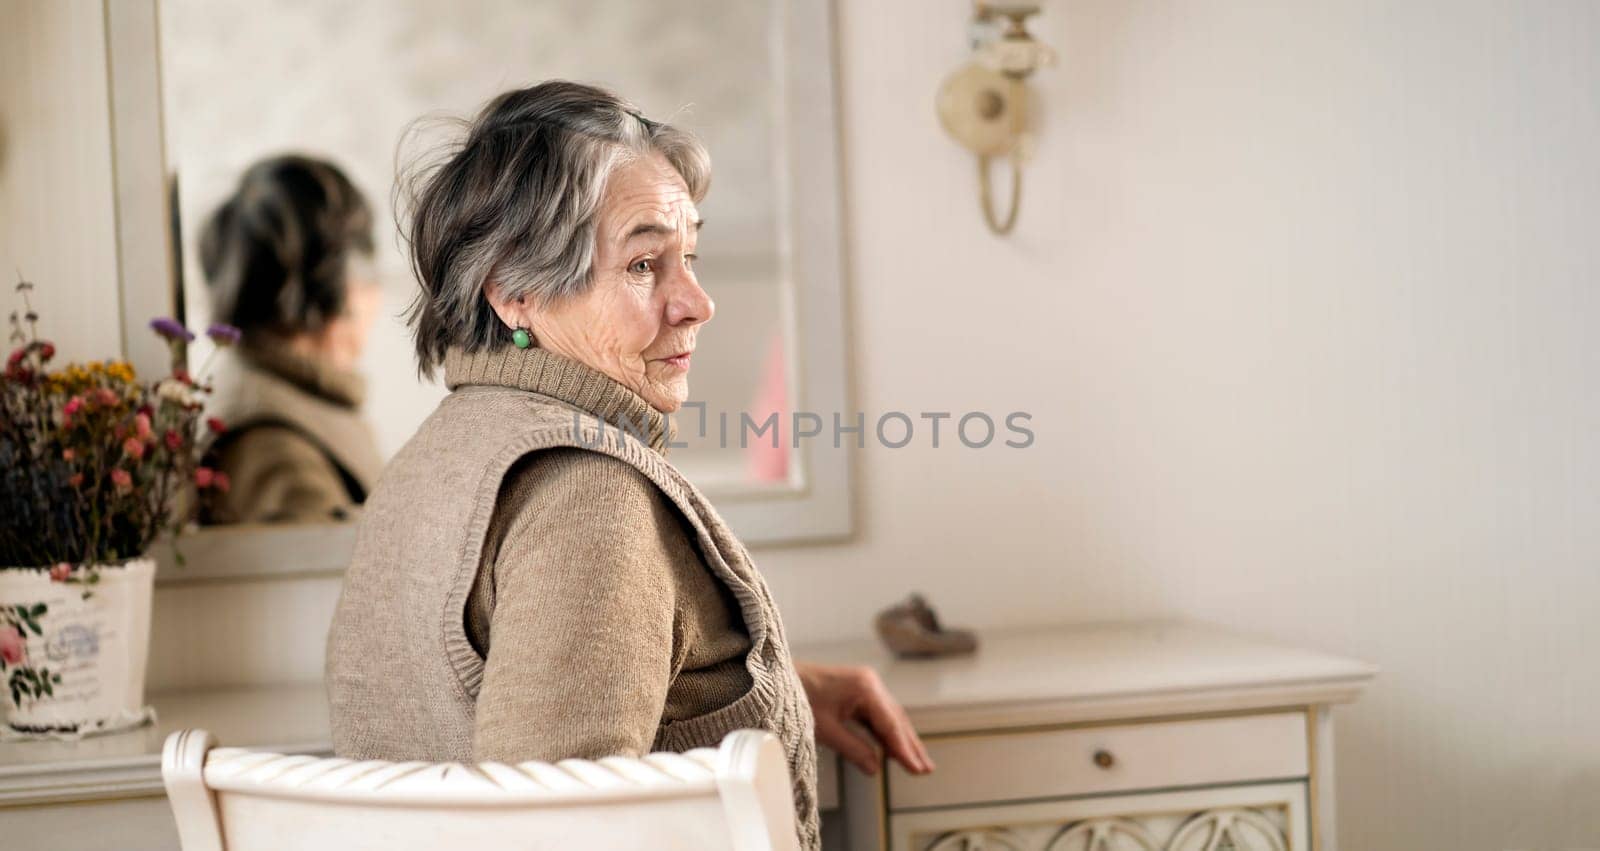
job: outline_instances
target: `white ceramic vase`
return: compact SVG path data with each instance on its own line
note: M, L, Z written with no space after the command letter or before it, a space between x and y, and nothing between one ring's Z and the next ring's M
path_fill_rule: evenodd
M42 603L46 610L35 618L42 635L25 628L25 658L18 664L14 636L4 670L5 682L0 684L0 709L4 709L5 733L68 736L120 730L143 724L152 714L144 702L155 563L147 557L97 568L99 582L83 584L52 581L47 571L35 569L0 569L0 610L22 605L32 612ZM52 685L53 694L14 700L8 681L20 666L45 669L61 678Z

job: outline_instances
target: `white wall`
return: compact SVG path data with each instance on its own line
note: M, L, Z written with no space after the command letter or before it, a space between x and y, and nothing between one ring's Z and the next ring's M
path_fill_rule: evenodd
M23 305L13 290L19 273L36 284L31 300L40 315L39 336L54 342L63 361L119 357L122 351L115 226L105 32L101 3L90 0L0 0L0 345L10 339L9 314Z
M1600 250L1588 236L1600 216L1600 7L1587 3L1448 0L1248 3L1056 2L1036 28L1064 60L1041 77L1042 143L1017 234L999 241L981 229L970 161L940 135L931 113L934 86L963 56L964 1L878 0L840 5L854 378L863 410L1031 410L1039 440L1029 451L873 450L860 456L861 534L849 544L758 552L796 641L865 634L872 611L914 587L928 593L950 622L983 626L1175 613L1204 618L1376 661L1386 673L1366 699L1338 716L1339 836L1353 851L1590 846L1600 834L1600 743L1588 707L1600 700L1596 604L1600 596L1600 454L1588 436L1600 422L1600 399L1584 382L1600 355L1584 338L1598 311L1592 281ZM317 677L336 581L311 580L157 592L156 685Z
M938 78L960 58L962 1L845 3L842 44L857 399L865 409L1031 409L1039 442L1026 452L875 451L862 458L863 536L850 546L766 553L760 558L796 636L863 632L872 609L914 586L928 592L950 621L980 626L1177 611L1376 661L1386 672L1367 698L1336 718L1340 845L1358 851L1596 846L1600 839L1600 665L1600 472L1596 270L1600 262L1600 5L1589 2L1055 2L1036 28L1063 60L1039 80L1045 121L1020 226L1009 241L983 234L968 160L940 136L929 102Z

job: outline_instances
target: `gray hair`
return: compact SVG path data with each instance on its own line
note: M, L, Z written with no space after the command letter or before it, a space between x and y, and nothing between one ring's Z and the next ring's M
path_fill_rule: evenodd
M414 333L420 373L430 375L452 346L474 351L503 346L512 332L501 323L483 293L492 278L507 299L556 300L585 292L592 283L596 222L609 174L618 166L648 152L660 153L682 177L691 196L698 204L709 190L710 159L703 145L690 133L643 117L633 106L605 89L566 81L551 81L501 94L486 105L441 164L402 181L410 183L410 224L403 230L409 238L413 266L421 291L406 314Z

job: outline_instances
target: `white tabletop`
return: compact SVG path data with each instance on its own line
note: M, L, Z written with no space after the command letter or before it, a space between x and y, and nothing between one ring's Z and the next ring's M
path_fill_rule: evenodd
M812 645L796 649L794 657L808 661L866 665L875 669L921 733L935 732L1337 703L1353 701L1378 671L1369 664L1191 622L1169 620L1076 625L981 632L975 654L928 660L897 660L874 639Z
M155 694L148 697L157 710L157 722L131 732L88 737L75 742L37 741L0 743L0 805L157 794L161 791L160 768L161 752L166 735L176 730L200 726L214 733L222 744L288 753L331 753L327 704L322 683Z

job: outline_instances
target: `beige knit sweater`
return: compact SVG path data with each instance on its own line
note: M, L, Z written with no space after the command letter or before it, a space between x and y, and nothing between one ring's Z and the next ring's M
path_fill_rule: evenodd
M335 751L343 757L406 760L547 760L714 746L732 729L773 730L789 757L801 847L818 848L813 720L789 654L779 614L748 553L705 500L662 456L670 434L665 418L620 384L578 363L538 349L505 350L446 358L446 383L453 391L389 465L368 500L329 640L327 667Z

